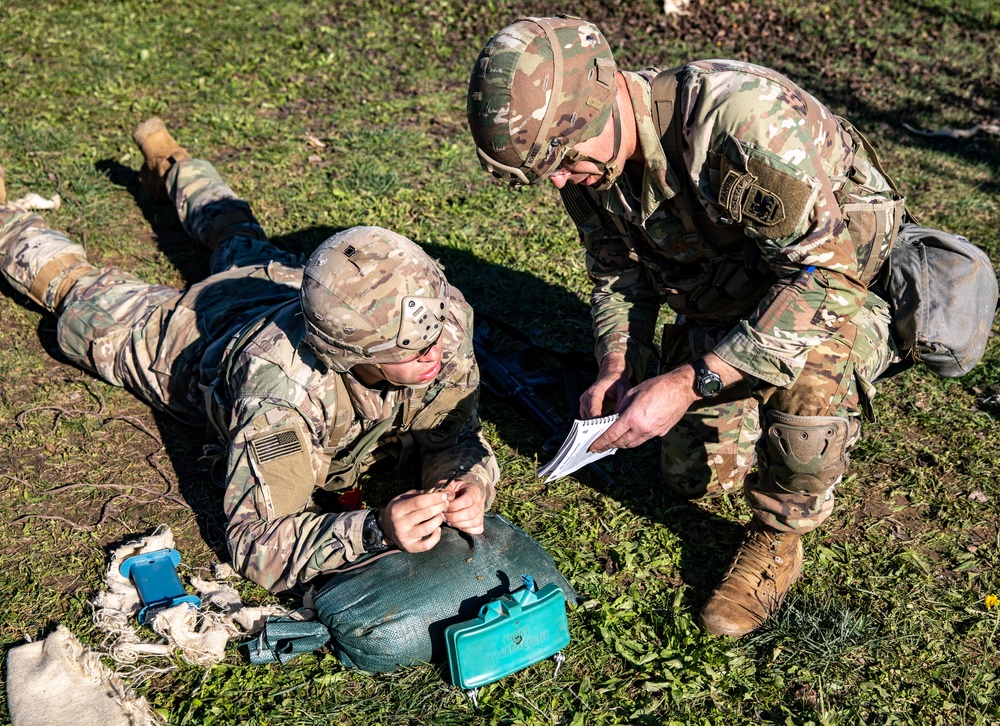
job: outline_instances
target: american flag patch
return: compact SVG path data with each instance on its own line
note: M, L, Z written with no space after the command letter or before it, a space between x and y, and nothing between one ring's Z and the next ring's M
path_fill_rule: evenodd
M286 429L254 440L252 444L253 448L259 462L266 462L278 458L301 452L303 448L294 430Z

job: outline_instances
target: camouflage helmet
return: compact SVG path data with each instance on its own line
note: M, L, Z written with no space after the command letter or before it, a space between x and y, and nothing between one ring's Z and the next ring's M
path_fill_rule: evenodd
M515 187L543 180L553 173L574 146L599 134L606 126L609 116L614 115L616 136L615 153L617 157L619 133L618 115L613 113L616 95L615 64L608 42L596 25L567 15L553 18L523 18L501 30L484 47L475 64L470 81L467 106L468 119L482 167Z
M358 364L378 364L399 362L413 357L436 341L443 329L449 310L449 286L440 266L412 241L394 232L378 227L355 227L340 232L327 239L312 254L305 267L300 296L307 331L306 339L321 361L334 371L343 372Z

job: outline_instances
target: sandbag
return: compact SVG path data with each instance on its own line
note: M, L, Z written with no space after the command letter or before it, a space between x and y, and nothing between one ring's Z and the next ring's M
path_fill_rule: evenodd
M910 351L913 357L937 374L948 377L958 377L968 373L983 355L990 333L998 299L997 277L988 256L962 236L910 223L902 223L896 243L890 254L884 280L885 291L893 310L893 332L900 350Z
M373 672L384 672L415 663L442 662L447 656L443 632L448 625L475 618L483 604L522 587L521 574L531 575L540 588L555 582L569 602L577 602L577 595L566 579L558 572L548 552L528 534L498 515L486 513L484 534L472 536L444 526L440 541L431 551L420 553L395 552L387 556L373 556L368 564L332 575L314 597L319 619L329 629L335 653L345 665Z

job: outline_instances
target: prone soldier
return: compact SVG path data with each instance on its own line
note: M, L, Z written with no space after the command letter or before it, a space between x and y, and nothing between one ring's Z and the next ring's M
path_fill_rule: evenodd
M730 568L701 611L702 626L712 634L739 637L756 629L774 612L800 574L803 558L801 537L827 519L875 391L873 382L900 355L890 334L890 307L873 286L905 216L904 201L859 131L777 71L727 59L699 61L668 70L620 71L599 28L578 18L524 18L499 31L486 45L473 68L468 94L468 118L483 168L516 187L551 179L580 234L593 287L592 314L599 371L597 380L580 398L580 416L589 419L613 409L621 415L591 449L630 448L659 436L665 484L691 499L713 497L742 486L753 514ZM658 314L664 304L677 316L662 332L660 371L643 381Z
M428 551L438 543L443 523L473 535L483 531L484 512L493 500L500 470L481 429L477 411L479 375L472 344L473 311L459 291L449 284L441 267L410 239L378 227L354 227L331 236L306 260L271 245L246 202L238 198L208 162L192 158L155 117L140 124L133 136L146 158L139 177L152 196L173 201L186 232L212 249L210 277L184 290L144 283L122 269L94 267L82 248L36 215L7 206L0 185L0 273L16 289L57 317L58 348L73 362L114 385L125 386L153 406L194 425L209 422L225 445L225 507L228 546L237 570L272 592L291 591L366 554L394 547L411 552ZM359 475L379 457L418 455L423 491L411 490L394 497L384 508L337 511L323 505L325 489L346 502L355 497Z

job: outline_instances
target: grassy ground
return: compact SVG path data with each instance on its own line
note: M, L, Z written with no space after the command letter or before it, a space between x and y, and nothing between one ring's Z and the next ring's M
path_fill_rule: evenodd
M589 0L571 8L555 3L348 0L334 4L306 1L127 0L111 3L0 1L0 162L7 168L10 193L62 194L64 207L46 218L84 242L94 263L122 265L151 281L183 286L205 274L207 254L186 240L171 212L139 192L130 129L150 114L163 116L189 150L214 162L280 245L305 252L338 228L374 223L406 233L444 260L451 278L480 310L503 315L537 339L565 350L590 347L581 251L551 188L512 194L479 171L464 120L465 82L479 49L492 32L520 15L570 11L601 22L623 67L668 66L693 57L736 57L778 67L851 119L874 139L922 222L965 233L1000 263L999 146L996 136L958 140L918 135L906 130L998 124L1000 77L996 49L1000 12L989 0L796 3L784 0L702 3L687 17L664 17L654 3ZM540 539L588 603L569 614L573 640L557 679L547 662L483 689L481 723L584 724L623 723L1000 724L997 641L1000 608L986 609L983 597L1000 591L1000 347L994 339L981 366L962 380L943 380L916 368L881 386L877 422L868 427L830 523L807 538L804 577L775 624L736 644L701 634L693 618L725 567L748 512L739 497L700 506L675 501L658 486L653 447L613 457L614 488L583 478L542 485L531 475L544 438L506 402L486 400L484 417L505 474L496 509ZM222 556L218 491L198 462L202 434L163 419L130 397L59 360L53 322L3 286L0 313L0 520L0 646L5 650L64 624L89 644L100 646L88 602L99 586L108 548L161 522L172 526L186 565L202 573ZM474 720L469 704L431 667L378 676L345 670L328 654L307 655L282 668L245 666L234 650L225 663L206 670L163 659L131 680L172 724L466 723ZM263 590L245 585L247 601L270 601Z

